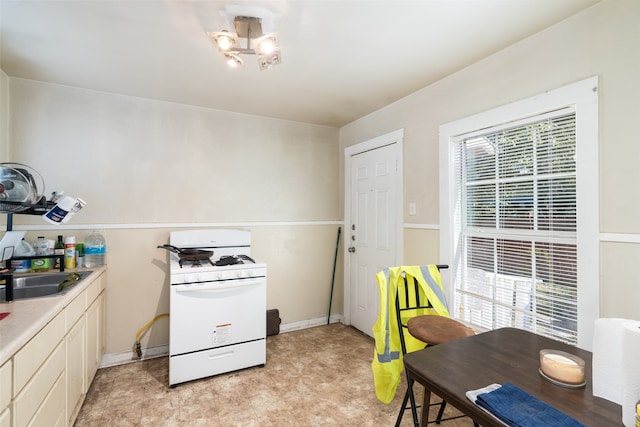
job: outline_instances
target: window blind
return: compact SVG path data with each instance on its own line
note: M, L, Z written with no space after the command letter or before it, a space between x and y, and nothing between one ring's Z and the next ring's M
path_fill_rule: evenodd
M577 341L576 163L576 133L575 112L571 109L564 109L456 138L453 151L455 211L453 221L456 260L452 272L455 303L459 318L481 328L515 327L528 330L575 345Z

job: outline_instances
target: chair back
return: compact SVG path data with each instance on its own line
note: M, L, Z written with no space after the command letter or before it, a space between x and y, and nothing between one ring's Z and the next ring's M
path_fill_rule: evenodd
M405 333L409 334L407 324L410 319L417 316L425 315L436 314L432 303L422 290L416 278L408 278L403 272L401 281L399 281L396 292L395 304L396 318L402 351L403 355L407 354L407 338L414 339L410 334L406 338ZM448 268L448 265L436 265L438 271Z

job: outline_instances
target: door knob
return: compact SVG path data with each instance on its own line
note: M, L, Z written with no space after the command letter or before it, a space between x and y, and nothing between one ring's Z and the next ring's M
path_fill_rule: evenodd
M351 253L355 253L356 251L355 247L349 247L348 250Z

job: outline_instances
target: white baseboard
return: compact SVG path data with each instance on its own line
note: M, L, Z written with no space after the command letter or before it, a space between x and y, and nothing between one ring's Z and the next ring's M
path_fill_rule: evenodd
M132 351L121 353L113 353L103 355L99 368L115 366L165 356L169 354L169 344L151 347L142 349L142 357L138 358ZM322 317L280 325L280 332L283 333L310 328L327 324L327 317ZM339 323L343 321L343 316L339 314L330 315L330 323Z
M164 356L169 354L169 344L145 348L142 351L142 357L138 358L132 351L121 353L104 354L99 367L102 368L130 363Z
M286 324L282 324L279 331L283 333L319 326L327 324L327 317L320 317L322 318L317 318L296 322ZM334 315L330 316L330 323L338 323L343 321L343 316L339 314Z

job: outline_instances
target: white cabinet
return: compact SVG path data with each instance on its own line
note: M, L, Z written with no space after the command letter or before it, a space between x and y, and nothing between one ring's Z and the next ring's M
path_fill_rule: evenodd
M85 360L86 366L86 385L91 384L94 377L100 364L104 346L104 306L105 296L102 292L93 302L86 312L86 356Z
M53 386L40 407L34 415L29 424L29 427L65 427L65 376L61 374L60 376Z
M65 311L60 313L51 321L20 350L14 355L13 360L14 379L13 390L14 396L18 394L32 377L36 371L45 361L56 347L63 339L66 331L65 322Z
M66 406L67 420L70 426L75 419L84 400L86 388L85 385L85 355L86 349L85 340L86 326L84 317L78 320L67 335L65 340L66 348Z
M38 370L34 373L32 377L22 390L14 397L13 410L14 427L24 427L30 422L34 415L50 392L54 385L60 377L64 377L65 361L65 347L63 342L61 342Z
M94 377L104 351L104 310L106 274L102 271L76 296L0 368L0 427L56 427L73 426L90 384Z
M9 408L6 408L4 411L0 412L0 427L10 427L11 418L11 413Z
M10 427L11 415L9 406L12 398L12 360L9 360L0 367L0 427Z

